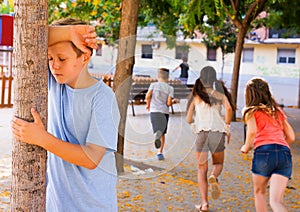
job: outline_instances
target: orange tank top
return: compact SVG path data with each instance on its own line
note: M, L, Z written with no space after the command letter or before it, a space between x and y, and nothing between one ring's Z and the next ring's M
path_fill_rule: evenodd
M283 123L286 118L286 117L283 112L277 112L277 118L271 116L265 112L263 111L257 111L253 113L256 120L257 130L257 132L254 141L254 148L256 148L263 145L272 144L278 144L283 145L289 147L289 145L285 139L285 136L283 130Z

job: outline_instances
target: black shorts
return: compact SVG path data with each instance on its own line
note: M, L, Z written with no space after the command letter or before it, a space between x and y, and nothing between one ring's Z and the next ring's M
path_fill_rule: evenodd
M166 114L158 112L151 112L150 115L151 122L153 130L153 134L154 133L158 131L163 132L161 133L165 134L167 133L167 129L169 117L169 114Z

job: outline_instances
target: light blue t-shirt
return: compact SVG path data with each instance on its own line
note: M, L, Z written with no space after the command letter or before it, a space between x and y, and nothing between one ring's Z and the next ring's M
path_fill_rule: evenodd
M79 89L73 89L65 84L58 84L49 72L48 121L48 131L56 137L64 141L76 144L85 145L87 142L101 146L106 148L106 152L97 168L91 170L72 164L49 152L48 151L47 176L46 211L51 212L65 212L70 211L106 212L117 211L117 200L116 187L117 177L114 152L116 151L117 147L118 128L120 116L115 96L112 90L100 80L89 88Z
M168 108L167 103L168 97L174 98L174 88L165 82L153 82L155 83L151 83L148 90L152 90L152 95L150 103L150 112L160 112L166 114L170 113L169 112L169 106Z

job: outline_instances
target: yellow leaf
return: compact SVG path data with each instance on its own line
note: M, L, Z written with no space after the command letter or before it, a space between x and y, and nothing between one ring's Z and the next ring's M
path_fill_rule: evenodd
M142 195L138 195L132 199L133 201L143 199L143 196Z
M5 197L6 197L10 196L10 192L6 190L4 190L0 195L0 196Z
M125 199L125 198L129 198L131 195L129 191L123 191L122 193L118 195L118 198Z

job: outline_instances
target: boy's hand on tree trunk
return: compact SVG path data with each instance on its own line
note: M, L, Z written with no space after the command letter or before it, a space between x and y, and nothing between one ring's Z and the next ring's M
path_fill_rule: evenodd
M31 113L34 119L34 122L29 122L16 117L13 118L12 123L12 132L15 139L19 141L40 146L43 139L48 133L46 130L38 113L34 108L31 108Z

